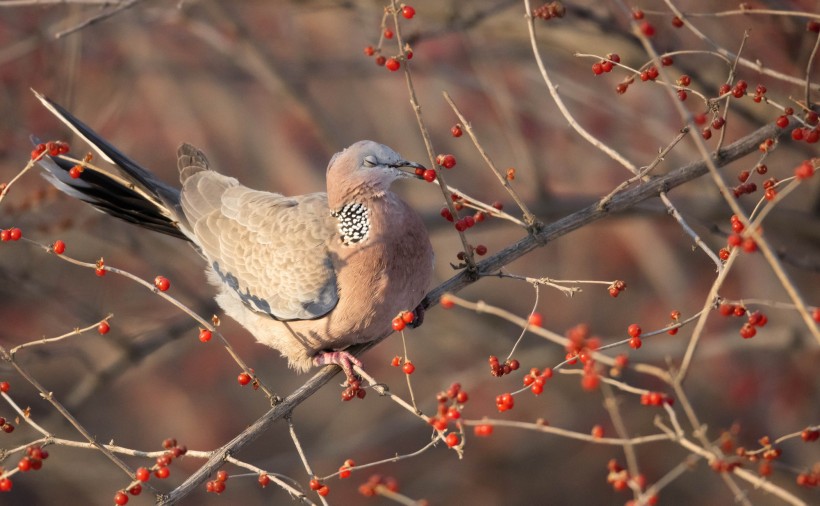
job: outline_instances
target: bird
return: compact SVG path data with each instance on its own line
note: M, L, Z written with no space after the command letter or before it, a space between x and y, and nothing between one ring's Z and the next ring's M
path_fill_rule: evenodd
M75 163L60 156L43 156L40 160L46 179L60 190L108 214L134 224L190 242L206 265L206 278L217 290L215 300L225 313L242 325L256 340L278 351L293 369L303 373L314 367L336 364L344 371L348 385L357 378L353 368L363 363L346 349L353 345L381 339L393 331L392 322L398 316L410 311L419 325L423 316L422 302L433 275L433 251L425 225L418 213L389 188L396 179L419 177L424 165L408 161L391 148L373 141L362 140L333 155L326 170L326 191L293 196L251 189L213 169L204 153L186 142L178 147L177 158L181 187L171 186L132 160L57 103L34 90L35 95L46 108L88 144L107 165L89 163L79 174L70 172Z

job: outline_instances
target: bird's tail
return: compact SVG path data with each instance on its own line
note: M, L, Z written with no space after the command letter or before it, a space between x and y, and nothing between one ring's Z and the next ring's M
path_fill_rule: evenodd
M54 157L44 156L39 163L47 171L45 177L60 190L91 205L105 213L152 230L188 240L180 228L180 220L183 216L180 207L180 191L168 185L127 157L61 106L35 91L37 97L43 105L94 149L99 156L113 167L101 167L101 163L93 162L94 167L87 167L76 177L72 177L70 171L75 164L58 156Z

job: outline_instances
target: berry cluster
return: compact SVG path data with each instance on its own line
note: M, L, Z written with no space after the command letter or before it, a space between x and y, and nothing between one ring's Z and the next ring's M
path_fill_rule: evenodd
M53 157L68 153L70 149L69 145L62 141L48 141L50 142L37 144L31 153L31 160L37 160L46 154Z
M619 54L608 54L606 59L603 59L597 62L592 65L592 70L595 75L599 75L611 72L615 65L613 64L620 63L620 59Z
M357 379L349 381L346 387L342 392L341 396L343 401L349 401L355 398L364 399L366 395L366 390L361 387L361 382L357 377Z
M26 454L19 462L17 467L22 472L26 472L30 470L37 470L41 469L44 460L49 456L48 452L37 445L33 445L26 448Z
M226 487L226 482L229 477L227 471L223 470L219 470L217 474L215 479L207 482L206 485L206 491L209 493L213 493L220 494L225 491Z
M644 475L639 474L634 477L630 477L628 470L624 469L615 459L611 459L607 465L608 472L607 479L607 483L611 484L614 490L618 492L624 491L628 489L630 480L638 489L642 491L646 489L646 479ZM656 495L648 498L646 504L653 506L658 503L658 498Z
M536 8L532 12L532 17L537 19L548 20L552 18L561 18L566 14L566 10L562 3L558 1L554 1Z
M5 229L0 232L0 241L18 241L22 237L22 233L19 228L13 227L14 228Z
M792 130L791 134L792 140L803 140L808 143L816 143L820 138L820 132L818 129L818 123L820 123L818 119L818 113L812 110L806 110L804 113L804 120L808 127L798 127ZM786 115L794 114L792 108L787 108L785 112ZM782 115L778 120L778 125L780 126L782 122Z
M642 341L640 338L642 331L641 327L637 324L630 324L628 327L627 332L630 336L629 343L628 343L630 347L637 350L642 346Z
M599 337L590 337L590 330L588 324L582 323L567 330L565 335L569 341L565 346L567 364L574 365L580 359L585 368L594 366L594 361L591 356L592 352L600 348L601 343Z
M339 475L340 479L345 479L350 477L351 473L351 468L355 466L355 462L351 459L346 459L342 466L340 466L339 471Z
M359 486L358 490L360 494L366 497L374 497L377 493L377 487L381 486L392 492L398 492L399 488L397 480L391 476L386 477L376 474L369 477L367 481Z
M183 456L187 451L187 447L178 445L176 440L172 438L168 438L163 441L162 445L167 451L161 456L157 458L155 465L150 468L142 467L138 468L134 477L136 483L129 487L127 492L135 496L140 494L142 490L141 483L147 482L150 478L152 470L155 477L159 479L167 479L170 475L170 471L168 467L174 459ZM128 495L125 490L120 490L115 494L114 503L120 506L127 504L129 499ZM224 477L227 479L227 472ZM223 485L222 490L225 490Z
M446 430L450 422L455 422L461 418L461 411L464 405L469 399L467 392L462 389L460 383L453 383L447 391L442 391L437 394L437 399L438 403L436 416L430 418L429 423L436 430L440 432ZM456 446L452 445L447 446Z
M415 367L413 363L409 360L404 360L398 356L394 356L390 364L394 367L400 367L401 365L403 371L408 375L413 374ZM362 393L362 397L364 396Z
M392 320L392 328L396 331L400 331L404 329L408 324L412 324L415 319L415 314L410 311L402 311L399 315Z
M665 404L670 406L674 404L674 398L670 397L663 393L654 391L652 391L641 394L640 401L642 405L647 406L661 406Z
M607 289L611 297L616 298L623 291L624 291L627 286L625 282L621 280L617 280L611 284Z
M413 51L407 43L400 54L387 58L381 54L381 41L376 49L371 45L364 47L364 54L369 57L376 55L375 62L377 66L383 66L387 69L392 72L398 71L401 67L401 62L409 60L413 58ZM406 5L402 5L399 12L406 19L411 19L415 16L416 12L412 6ZM391 28L384 28L382 32L383 39L393 39L395 34Z
M310 489L317 492L320 496L324 497L329 494L329 487L321 482L319 479L314 477L314 478L310 480L309 485Z
M511 373L520 367L519 361L515 359L507 359L503 365L500 364L498 357L492 354L489 358L490 370L491 374L496 377L500 377Z
M510 410L514 407L514 399L511 393L506 393L496 396L496 405L499 412Z
M548 367L541 370L537 368L532 368L528 374L523 379L523 385L530 388L531 391L536 395L540 395L543 391L544 386L547 380L553 376L553 370Z
M745 339L753 338L757 332L755 327L762 327L766 325L768 321L766 315L759 311L749 312L746 308L741 305L736 305L723 302L718 308L721 315L726 317L731 316L739 317L748 316L748 321L740 328L740 335Z
M743 238L740 234L744 230L745 226L736 215L732 215L730 221L733 233L728 236L727 241L727 247L720 251L720 255L721 259L726 259L733 248L740 247L745 253L752 253L757 251L757 243L750 237Z

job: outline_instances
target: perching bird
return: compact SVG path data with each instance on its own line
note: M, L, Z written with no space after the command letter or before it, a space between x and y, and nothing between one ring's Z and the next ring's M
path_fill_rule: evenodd
M207 263L207 279L219 289L215 299L225 312L245 327L259 341L279 351L293 368L303 372L313 366L336 364L342 367L349 381L353 378L352 364L362 366L360 361L344 350L352 345L377 340L392 331L392 320L403 311L421 311L420 303L432 278L433 254L428 234L418 214L389 189L395 179L413 176L418 164L407 161L390 148L372 141L360 141L333 156L327 168L327 192L290 197L246 188L235 179L213 171L203 153L187 143L180 146L178 153L181 191L160 181L150 172L137 165L59 105L35 91L37 98L113 167L85 168L77 179L68 174L74 164L58 157L44 157L41 162L51 183L64 192L90 204L101 211L144 227L190 241Z

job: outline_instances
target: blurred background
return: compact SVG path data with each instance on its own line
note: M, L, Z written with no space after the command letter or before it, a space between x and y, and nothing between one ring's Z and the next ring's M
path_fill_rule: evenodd
M67 139L77 157L87 149L36 101L32 88L60 103L134 159L169 182L177 182L175 147L186 141L203 148L216 168L253 188L292 194L323 191L325 165L335 152L365 137L387 144L407 158L429 164L402 73L379 67L362 50L378 43L385 1L201 1L145 1L76 31L55 37L98 15L105 6L79 2L25 6L0 1L0 181L10 181L28 162L31 133L45 140ZM221 446L268 410L265 396L236 384L237 366L217 343L200 344L196 325L178 310L131 281L66 264L29 243L0 243L0 344L5 348L84 327L113 312L109 335L92 334L20 352L16 358L100 440L142 450L158 450L167 436L200 451ZM448 91L499 168L516 168L515 188L543 221L550 222L591 204L631 175L579 137L555 107L534 61L521 0L417 1L412 3L418 14L399 28L415 54L410 64L423 116L437 153L454 153L459 164L447 174L449 184L485 202L503 201L508 212L521 216L468 139L449 135L457 119L441 95ZM624 338L627 325L639 321L645 332L667 326L672 308L687 316L701 309L715 276L714 266L655 199L566 235L506 267L513 274L560 279L625 280L629 288L616 299L601 285L587 285L573 298L542 287L538 305L546 327L560 333L583 321L606 343ZM712 440L734 426L739 445L754 448L759 437L793 433L820 420L817 345L794 310L761 307L770 322L753 340L739 338L740 319L711 318L685 387ZM622 449L498 427L489 439L469 436L463 460L441 446L374 471L397 478L402 494L434 504L622 504L632 497L605 483L609 458L623 459ZM571 112L582 126L638 166L648 165L683 125L663 87L637 82L622 96L614 92L626 71L594 76L589 67L598 60L573 55L619 53L622 63L638 69L648 60L618 2L567 1L565 18L536 22L539 49ZM518 395L514 411L498 414L494 396L521 387L521 372L498 379L488 373L487 356L506 357L521 330L494 317L435 307L421 328L406 333L416 398L422 411L433 413L436 393L458 380L470 394L464 418L545 419L552 425L587 434L596 423L615 434L599 393L583 391L576 376L556 375L541 396ZM61 238L69 255L88 262L98 259L151 281L158 273L172 280L171 294L206 317L218 312L199 257L183 242L130 226L55 192L34 170L16 183L0 206L0 228L20 227L26 237L47 245ZM315 472L330 475L348 458L364 463L414 451L429 442L429 427L375 393L345 404L334 381L293 412L295 425ZM1 504L110 504L114 493L129 483L123 473L97 452L53 446L42 470L14 476L14 492L0 495ZM749 15L690 18L716 45L735 52L749 29L742 55L785 74L803 79L815 38L801 17ZM809 305L820 305L818 187L816 179L801 186L766 219L765 233ZM669 193L693 229L716 251L725 244L731 212L710 180L702 177ZM425 217L435 246L437 284L454 275L460 244L451 224L440 218L441 194L434 185L406 181L395 189ZM284 397L308 379L226 317L221 330L267 385ZM661 504L729 505L735 499L723 481L701 460L660 493ZM308 479L283 423L277 424L237 457L296 480L306 491ZM787 295L760 254L742 256L720 292L723 297L789 302ZM535 302L534 290L522 282L489 278L459 293L526 317ZM0 378L11 382L13 399L56 436L81 438L8 364L0 364ZM277 504L289 501L287 493L246 478L230 480L222 497L195 491L182 504ZM790 439L770 479L809 503L820 502L818 491L795 486L795 475L818 461L817 446ZM693 88L712 98L729 76L726 64L712 55L677 55L670 75L690 74ZM675 29L663 2L637 1L658 31L653 41L659 51L711 48L686 29ZM724 142L732 142L781 115L775 108L745 99L732 102ZM403 351L400 336L393 336L363 356L368 372L406 395L405 377L389 360ZM659 335L629 357L663 367L679 364L692 330L687 326L675 336ZM670 442L637 447L639 468L652 484L689 454ZM524 229L492 219L469 231L470 242L494 253L526 235ZM817 155L817 145L785 140L766 160L771 177L787 178L800 161ZM565 351L529 334L515 353L524 370L560 363ZM738 78L768 87L767 97L785 106L806 96L802 88L740 66ZM385 498L362 498L356 488L372 474L369 469L344 480L329 480L331 504L391 504ZM621 411L632 435L655 434L654 409L641 406L636 397L619 394ZM661 174L700 158L691 141L683 140L654 171ZM150 480L161 491L168 491L202 463L194 458L174 462L168 481ZM677 5L688 14L736 8L733 2L682 0ZM0 449L24 445L38 436L22 422L13 433L0 435ZM774 9L817 12L814 0L753 2ZM757 152L723 169L728 181L759 163ZM779 504L775 499L739 481L752 504ZM630 371L623 378L641 388L660 389L664 386ZM750 211L762 195L760 190L740 201ZM153 496L147 489L130 504L151 504ZM395 39L384 41L383 55L397 55ZM692 96L684 105L698 113L706 107ZM2 403L0 416L12 417L11 407ZM0 463L14 468L19 453ZM127 458L134 467L153 462Z

